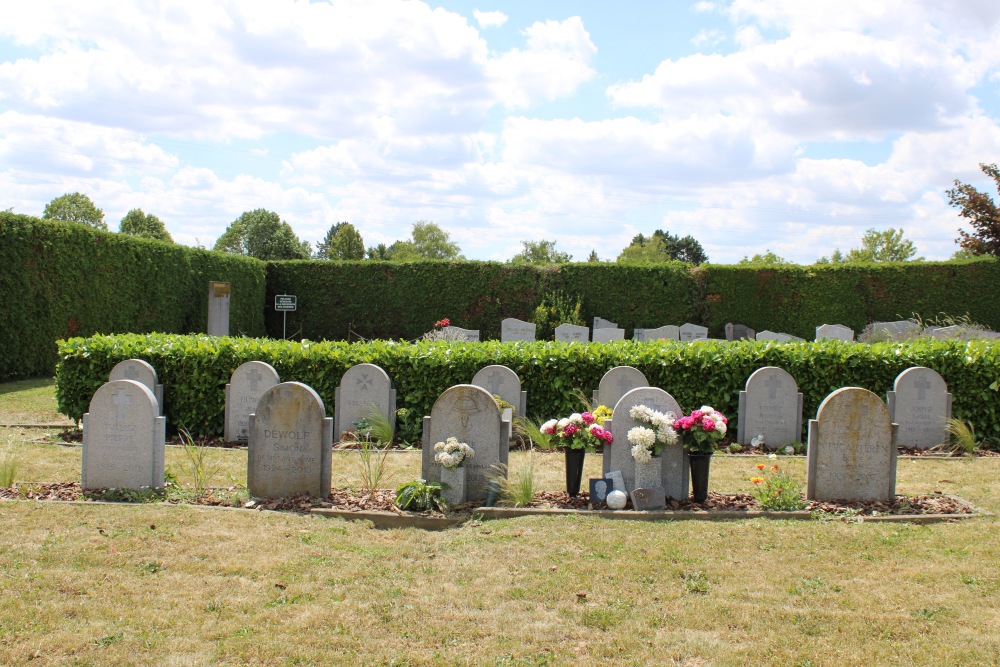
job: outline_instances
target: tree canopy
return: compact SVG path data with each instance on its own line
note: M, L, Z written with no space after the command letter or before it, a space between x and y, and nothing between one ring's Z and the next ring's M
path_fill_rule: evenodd
M738 262L738 265L765 266L777 266L790 264L792 263L768 249L763 253L757 253L750 257L744 256L744 258Z
M829 258L823 257L817 260L818 264L834 263L885 262L922 261L923 258L915 258L916 249L912 241L904 238L904 230L890 227L883 231L879 231L873 228L867 229L863 236L860 248L852 248L845 255L837 248Z
M354 226L348 222L339 222L331 226L322 242L317 246L316 257L320 259L345 260L360 260L365 258L366 251L363 238Z
M309 242L300 241L288 223L281 220L279 214L263 209L245 212L231 224L215 243L214 250L249 256L264 260L308 259L311 255Z
M465 259L461 256L458 244L451 241L449 234L432 221L416 221L412 227L410 239L395 242L385 250L384 254L392 261L413 261L426 259L443 260ZM370 257L374 249L370 248L368 252Z
M104 221L105 214L102 209L97 208L87 195L77 192L65 194L54 199L45 206L41 219L50 220L55 220L82 224L103 230L107 230L107 225Z
M964 250L973 255L991 254L1000 256L1000 210L988 193L981 192L972 186L955 179L953 188L946 191L949 196L949 204L960 209L959 215L968 220L973 229L971 234L959 229L959 237L956 241ZM1000 193L1000 170L996 163L990 164L980 163L980 168L984 174L992 178Z
M631 243L617 258L617 262L640 263L656 263L674 260L684 261L696 265L706 262L708 258L702 246L694 237L689 235L682 237L657 229L649 238L641 234L634 236Z
M523 250L510 259L508 263L517 265L522 264L549 264L566 263L572 261L572 256L566 252L558 251L556 247L557 242L548 240L534 241L523 240L522 244Z
M139 208L131 210L121 219L119 233L131 236L154 239L172 243L173 239L165 227L164 223L156 216L152 214L146 214Z

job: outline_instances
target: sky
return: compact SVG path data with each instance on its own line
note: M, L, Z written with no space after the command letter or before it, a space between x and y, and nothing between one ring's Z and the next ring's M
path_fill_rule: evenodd
M956 178L997 195L978 165L1000 161L1000 6L996 0L738 0L619 3L590 1L244 0L38 0L6 6L0 28L0 208L40 216L46 203L67 192L85 192L104 212L111 231L133 207L159 216L177 243L209 247L242 212L263 207L276 212L313 246L339 221L351 221L369 246L408 238L413 222L430 219L446 230L468 259L507 261L528 241L550 240L582 262L594 249L602 260L613 260L635 235L660 229L699 240L712 263L729 263L769 250L798 264L857 246L866 229L901 228L926 260L949 258L963 222L945 194Z

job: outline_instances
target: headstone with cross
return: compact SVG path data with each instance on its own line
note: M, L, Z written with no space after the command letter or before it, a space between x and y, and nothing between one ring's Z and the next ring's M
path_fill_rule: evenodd
M501 321L501 342L530 341L535 341L537 327L535 323L523 321L515 318L507 318Z
M472 379L471 384L485 389L494 395L498 396L513 408L507 408L504 417L508 422L512 423L514 409L517 416L526 417L527 392L521 389L521 381L518 375L511 369L502 365L491 365L479 370Z
M649 386L646 376L636 368L629 366L617 366L606 372L602 377L597 390L593 392L592 401L594 407L601 405L605 406L613 410L619 399L631 390L636 388Z
M337 441L344 437L344 433L351 429L363 419L369 418L373 413L377 413L387 420L395 432L396 410L396 392L387 373L381 367L368 363L354 365L346 371L335 391L334 420L334 433Z
M468 384L450 387L436 400L429 416L425 416L423 421L421 477L430 482L441 482L441 465L434 460L434 445L451 437L470 446L474 450L475 456L465 463L467 499L480 501L486 498L490 477L501 473L496 468L508 465L509 447L509 424L503 420L499 407L488 390L478 386Z
M129 359L120 362L113 367L109 375L110 381L127 379L137 381L147 386L153 393L158 403L160 414L164 415L163 394L163 385L158 383L157 373L151 364L141 359Z
M83 416L82 485L84 489L126 488L131 489L162 487L164 483L165 418L161 415L155 396L145 384L134 380L112 380L99 387L90 403L89 411Z
M802 423L803 395L799 392L795 379L786 371L778 367L769 366L757 370L747 379L746 387L739 395L737 442L748 446L754 438L762 435L766 447L773 450L802 440Z
M280 382L280 377L273 367L263 361L249 361L239 366L232 374L225 388L225 415L224 438L225 442L236 442L247 443L249 435L249 415L253 413L260 397L267 390Z
M947 443L949 437L946 427L952 411L952 398L944 378L935 370L924 367L911 367L899 374L895 380L893 390L887 393L887 403L893 421L899 425L898 442L900 446L921 449L927 449Z
M853 501L887 501L895 499L897 427L892 421L888 408L874 393L856 386L835 390L819 406L817 418L809 421L806 498L811 500L826 501L840 500Z

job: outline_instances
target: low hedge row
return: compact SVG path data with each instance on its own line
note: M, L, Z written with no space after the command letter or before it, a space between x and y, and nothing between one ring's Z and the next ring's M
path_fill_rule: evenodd
M524 343L414 343L379 341L370 343L273 341L261 339L151 334L76 338L60 342L56 393L60 411L79 421L91 398L116 363L127 358L142 358L154 365L165 388L165 410L171 428L185 427L200 436L218 436L223 432L224 387L233 371L245 361L262 360L275 367L283 381L300 381L316 389L332 416L335 390L344 372L354 364L368 362L385 369L397 390L397 406L409 410L398 426L401 437L412 442L419 437L421 416L429 414L434 401L449 386L467 382L486 364L505 364L517 372L528 395L528 416L546 418L565 415L580 408L573 391L580 388L589 396L607 370L617 365L631 365L643 371L651 385L668 390L686 411L708 403L731 418L731 429L736 427L739 393L752 371L765 366L780 366L792 374L804 395L804 423L814 416L820 403L829 393L843 386L862 386L884 397L898 374L910 366L926 366L941 372L953 395L954 416L972 422L980 435L1000 435L1000 416L997 412L1000 381L1000 344L987 341L964 342L929 340L869 345L836 341L796 344L744 341L729 343L722 341L692 344L662 341L581 344L546 342Z

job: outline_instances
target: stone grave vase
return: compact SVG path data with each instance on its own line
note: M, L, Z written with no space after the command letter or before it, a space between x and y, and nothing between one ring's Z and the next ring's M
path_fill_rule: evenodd
M566 447L564 448L565 464L565 474L567 494L571 497L578 497L582 479L586 449Z
M655 488L663 486L662 479L662 460L661 456L653 455L648 463L640 463L637 461L635 467L635 488Z
M464 465L460 465L453 467L448 467L442 466L441 473L442 495L449 506L455 506L463 503L467 500L466 477L466 469Z

